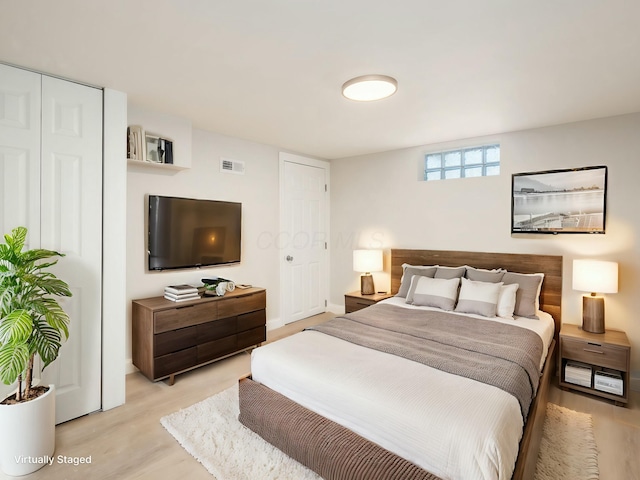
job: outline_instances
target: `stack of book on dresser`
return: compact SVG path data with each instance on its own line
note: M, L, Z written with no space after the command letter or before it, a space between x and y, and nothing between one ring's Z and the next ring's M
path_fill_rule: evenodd
M190 285L184 284L182 285L174 285L165 287L164 298L175 302L179 302L197 299L200 298L199 296L197 287Z

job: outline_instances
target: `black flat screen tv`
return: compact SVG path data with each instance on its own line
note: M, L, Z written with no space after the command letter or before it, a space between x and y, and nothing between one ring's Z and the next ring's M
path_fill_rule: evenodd
M605 234L607 173L607 166L591 166L579 168L536 172L519 173L512 176L512 201L511 230L512 234L534 233L539 234L580 233Z
M172 269L195 268L218 265L237 263L241 261L241 237L242 203L183 198L153 195L148 196L148 269L154 271Z

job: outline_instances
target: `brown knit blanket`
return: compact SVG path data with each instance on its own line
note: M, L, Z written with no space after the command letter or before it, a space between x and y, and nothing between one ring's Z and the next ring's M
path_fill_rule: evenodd
M321 332L363 346L409 359L443 371L476 380L499 388L511 394L519 401L524 421L526 420L531 402L537 391L540 373L539 368L543 345L539 335L530 330L512 325L439 311L409 309L387 304L377 304L307 329Z

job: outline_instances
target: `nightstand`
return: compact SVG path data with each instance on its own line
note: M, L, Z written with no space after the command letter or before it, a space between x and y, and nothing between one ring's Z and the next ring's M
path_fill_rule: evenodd
M560 333L559 365L560 369L560 386L565 389L571 389L602 397L614 401L617 406L625 406L628 402L628 392L630 377L630 344L625 332L607 329L604 334L595 334L584 331L579 325L563 324ZM567 363L571 364L570 369L578 373L573 375L573 382L577 382L576 377L586 384L580 385L567 380ZM622 395L614 393L619 382L615 377L620 377L622 384Z
M356 291L345 294L345 313L351 313L374 304L380 301L394 296L393 294L387 293L377 293L369 295L364 295L359 291Z

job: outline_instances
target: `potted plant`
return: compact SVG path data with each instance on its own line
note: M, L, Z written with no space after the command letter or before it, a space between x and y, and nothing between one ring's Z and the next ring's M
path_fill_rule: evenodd
M4 236L6 242L0 245L0 380L9 386L17 381L17 392L0 403L0 463L4 472L10 475L22 475L33 472L53 460L55 445L55 386L32 386L35 355L40 357L44 369L58 357L63 338L68 339L69 319L55 297L70 297L71 293L67 284L47 270L58 262L52 258L65 256L52 250L34 249L23 251L27 235L27 228L17 227Z

